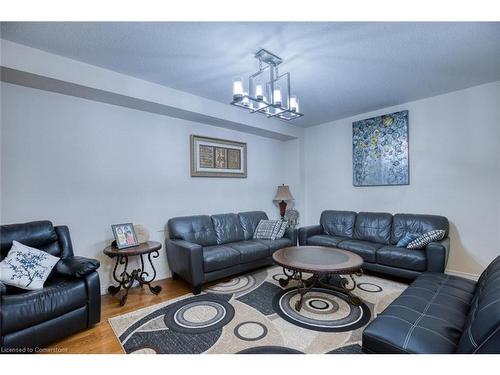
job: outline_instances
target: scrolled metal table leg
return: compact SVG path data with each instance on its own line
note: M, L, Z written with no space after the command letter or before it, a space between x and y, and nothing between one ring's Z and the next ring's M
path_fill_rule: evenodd
M289 284L290 280L293 280L297 274L296 271L289 270L285 268L283 268L283 274L287 277L285 278L280 278L279 281L280 287L281 285L284 289Z
M296 301L295 306L294 306L296 311L300 311L302 307L303 301L304 296L316 285L319 279L319 275L318 274L314 274L313 276L306 280L303 279L302 274L300 271L299 274L301 284L298 289L298 291L300 295L299 300Z
M158 258L159 256L159 251L153 251L155 252L150 252L148 255L148 260L151 266L153 273L154 274L150 277L152 278L146 279L149 277L149 273L145 271L144 272L144 267L143 265L141 273L139 276L140 281L141 285L143 284L147 285L151 293L155 294L156 295L160 293L162 289L161 290L161 286L157 285L158 286L152 286L151 283L155 280L157 272L156 271L152 258ZM142 260L142 255L141 257L141 262Z

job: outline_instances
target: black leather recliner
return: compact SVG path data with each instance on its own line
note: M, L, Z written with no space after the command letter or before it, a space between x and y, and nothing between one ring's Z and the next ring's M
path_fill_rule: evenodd
M448 256L450 241L448 237L449 223L446 217L434 215L402 214L392 215L388 213L338 211L328 210L322 212L319 225L299 228L299 244L335 247L353 252L361 256L364 260L363 269L397 277L413 280L424 271L444 272ZM425 249L409 249L395 246L407 233L411 234L420 235L435 229L445 230L445 239L428 244Z
M41 347L98 323L100 319L101 306L99 277L96 270L99 266L99 261L74 255L68 226L53 226L50 221L37 221L22 224L2 225L0 229L0 258L4 259L12 245L12 241L15 240L25 245L42 250L61 259L54 268L42 289L32 291L24 290L0 283L0 336L2 352L8 353Z
M364 330L362 341L363 351L367 353L424 353L428 354L467 353L500 353L500 255L484 271L477 282L446 274L429 272L421 275Z
M297 241L296 230L287 228L284 237L276 240L258 240L252 238L255 230L260 220L268 220L267 213L260 211L252 211L250 212L222 214L209 216L205 215L172 218L168 222L169 239L166 240L167 255L169 266L174 276L179 276L191 284L194 294L200 294L202 284L218 279L260 267L273 264L272 253L278 249L290 246L295 246Z

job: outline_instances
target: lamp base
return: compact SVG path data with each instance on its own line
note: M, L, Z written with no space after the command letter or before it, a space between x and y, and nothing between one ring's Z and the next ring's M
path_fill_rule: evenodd
M282 200L279 204L280 212L281 219L284 220L284 218L286 210L287 204L286 202Z

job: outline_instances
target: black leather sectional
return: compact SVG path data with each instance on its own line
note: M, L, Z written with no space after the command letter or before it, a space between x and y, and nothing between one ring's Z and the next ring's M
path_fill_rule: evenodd
M0 284L0 336L2 352L7 353L20 349L24 351L41 347L98 323L100 321L101 301L99 276L96 270L100 265L97 260L74 256L69 230L67 226L53 226L50 221L39 221L22 224L2 225L0 229L0 258L5 258L15 239L25 245L39 249L61 258L46 281L43 289L30 291Z
M296 245L297 239L295 230L287 229L283 238L275 240L259 240L252 238L259 221L269 219L264 211L253 211L248 212L221 214L209 216L205 215L172 218L168 222L169 237L166 241L168 263L174 277L179 276L192 285L194 295L200 293L202 284L218 279L260 267L273 264L272 253L281 248Z
M412 280L425 271L444 272L447 260L450 241L448 237L449 225L446 217L434 215L400 214L392 215L388 213L338 211L328 210L322 212L319 225L299 228L299 245L306 245L330 246L351 251L361 256L364 260L363 269L407 279ZM435 229L443 229L446 234L444 239L438 242L432 242L424 249L419 250L396 247L397 242L408 233L419 235Z
M364 330L362 342L364 352L371 353L500 353L500 255L484 271L477 282L462 278L441 273L428 272L421 275L386 309Z

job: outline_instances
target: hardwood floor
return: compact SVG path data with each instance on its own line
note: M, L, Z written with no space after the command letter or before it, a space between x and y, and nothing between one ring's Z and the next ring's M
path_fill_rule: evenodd
M76 354L80 353L99 354L108 354L123 353L121 347L108 322L108 318L119 315L181 296L191 292L188 284L181 280L166 279L153 283L162 287L160 294L156 296L149 292L148 288L142 289L138 287L130 290L127 302L123 307L119 305L119 299L123 292L121 292L114 296L108 295L101 296L101 321L92 328L78 333L55 343L47 347L46 353L69 353Z

